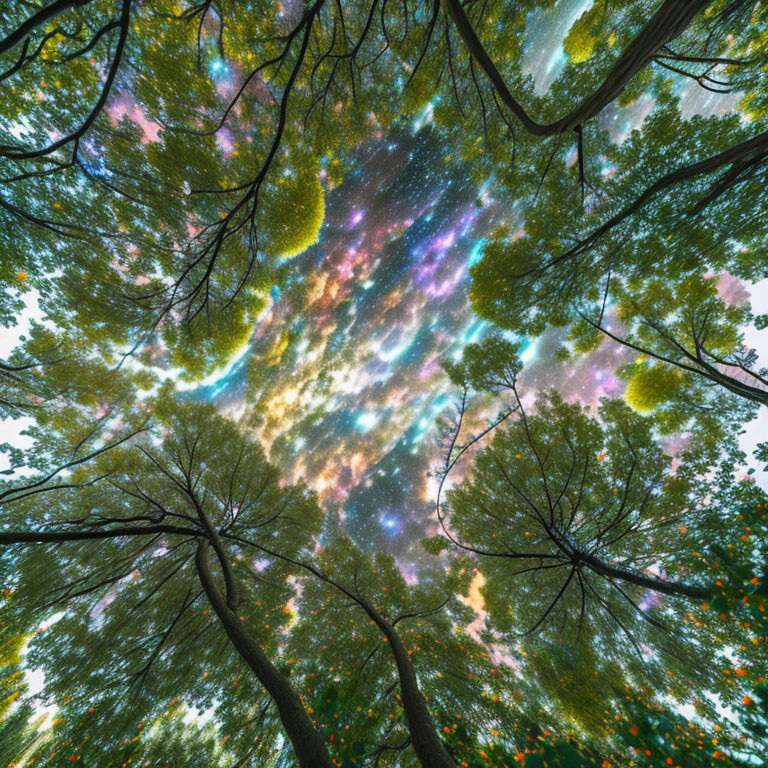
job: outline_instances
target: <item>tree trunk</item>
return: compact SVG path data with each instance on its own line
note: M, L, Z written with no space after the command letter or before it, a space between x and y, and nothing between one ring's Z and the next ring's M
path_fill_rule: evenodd
M548 262L545 266L549 268L587 250L594 245L597 240L638 211L662 192L685 181L714 173L728 166L741 169L763 162L768 158L768 130L699 162L685 166L662 177L644 190L635 200L564 253ZM724 193L725 189L721 189L718 194Z
M709 588L696 586L678 582L667 581L654 577L645 575L607 564L593 555L582 555L580 559L585 564L594 572L602 576L631 583L653 591L671 595L685 596L694 599L703 600L709 597L712 592Z
M217 531L208 518L193 489L189 487L187 491L195 509L200 523L207 537L207 541L212 547L219 561L223 574L225 586L226 604L232 611L236 611L241 601L239 586L231 567L228 554L222 543Z
M447 751L436 730L433 718L430 714L424 697L420 690L417 677L409 656L395 628L366 599L360 599L359 603L385 636L395 659L399 678L403 706L414 751L423 768L456 768L456 764Z
M201 583L216 614L235 648L274 701L285 732L293 747L299 768L334 768L323 737L312 724L301 700L287 679L272 663L252 636L248 633L240 619L228 606L225 599L213 581L207 560L207 542L203 539L197 550L196 563Z
M92 1L90 0L57 0L42 8L11 31L9 35L0 41L0 55L4 53L12 48L37 27L69 9L75 7L80 7Z
M717 369L715 365L698 358L688 350L683 350L691 363L687 363L679 359L670 358L634 343L613 333L602 326L586 318L589 324L614 341L630 349L686 371L705 378L717 385L721 386L737 396L760 405L768 405L768 389L763 389L746 383ZM756 376L752 371L744 371Z
M627 47L596 91L569 113L556 121L546 124L538 123L530 117L524 108L514 97L482 44L464 11L461 0L442 0L445 9L471 56L486 74L502 101L515 115L527 131L534 136L543 137L561 134L576 128L597 115L620 95L631 79L647 66L660 49L678 37L689 25L695 16L709 6L713 0L666 0L648 23Z
M126 526L110 528L98 528L87 530L79 530L47 532L29 531L0 531L0 545L8 545L22 543L37 543L41 544L98 539L103 539L162 534L179 534L195 536L198 532L193 529L166 525L157 525L153 526Z

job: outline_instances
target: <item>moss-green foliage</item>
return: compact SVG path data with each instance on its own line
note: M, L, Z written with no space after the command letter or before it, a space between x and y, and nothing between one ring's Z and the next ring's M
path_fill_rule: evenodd
M264 239L263 246L265 252L280 258L288 258L299 254L316 242L324 220L325 210L325 191L317 175L309 172L303 172L299 174L281 179L269 189L264 207L261 234Z
M640 413L650 413L662 403L672 400L683 385L683 373L663 364L645 366L637 371L629 381L624 393L624 398L629 406Z
M604 12L600 3L595 3L591 8L583 13L572 25L563 43L564 50L574 64L578 64L587 61L592 54L597 42L597 38L594 30L595 22L599 21Z
M555 697L560 714L575 726L596 733L618 702L610 683L625 676L669 687L679 696L687 696L684 680L693 673L713 685L719 681L713 667L718 644L702 647L694 626L687 627L685 602L664 597L654 602L649 591L628 581L602 580L599 571L581 565L577 575L565 549L593 553L602 561L640 574L651 561L667 579L712 584L712 576L700 568L699 559L715 542L712 532L717 529L724 501L707 509L690 507L693 492L704 502L710 458L695 445L681 455L673 476L670 459L653 433L652 421L637 415L619 401L604 401L597 418L555 396L539 400L534 411L511 417L475 461L471 478L448 494L448 522L456 537L476 552L477 567L487 581L482 590L491 625L516 640L528 684ZM677 628L674 637L653 624L663 604L667 620ZM643 660L627 650L638 642L650 650Z

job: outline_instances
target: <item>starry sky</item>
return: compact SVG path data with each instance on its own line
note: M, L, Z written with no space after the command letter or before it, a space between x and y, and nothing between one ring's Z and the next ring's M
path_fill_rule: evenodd
M357 170L327 197L326 218L318 243L291 262L294 276L260 319L247 352L222 377L199 393L240 419L256 404L262 416L257 433L289 481L302 479L317 491L328 513L338 515L348 532L362 544L384 548L412 566L424 555L419 542L430 529L436 488L427 473L440 463L440 418L454 414L458 394L439 365L442 359L459 359L465 344L479 341L491 326L473 314L467 298L469 267L481 257L486 236L499 224L522 225L515 206L493 200L491 179L479 188L466 181L467 173L454 161L448 162L428 123L416 122L411 131L381 139L361 151ZM619 395L622 387L612 373L624 351L606 346L596 355L568 368L552 363L551 352L558 338L550 334L534 343L523 340L523 357L527 366L521 385L528 393L556 386L565 397L594 403L603 395ZM469 415L477 423L498 413L501 403L481 397Z

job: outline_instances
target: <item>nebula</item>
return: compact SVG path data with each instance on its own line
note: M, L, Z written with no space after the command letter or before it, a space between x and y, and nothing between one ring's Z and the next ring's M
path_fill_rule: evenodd
M490 182L476 189L459 161L446 162L444 148L429 126L362 148L357 169L343 184L326 195L326 219L317 244L291 262L293 275L258 321L248 352L220 380L198 392L240 418L251 408L258 414L257 433L288 481L304 480L317 494L330 516L335 514L357 541L375 548L380 541L408 567L423 559L420 541L433 524L436 484L426 474L440 463L440 419L453 417L458 393L440 366L441 359L459 359L465 346L482 338L492 326L474 315L467 297L470 265L481 258L485 240L498 225L521 226L516 206L492 199ZM521 383L528 392L556 386L566 399L596 403L600 396L621 394L621 386L614 373L621 352L609 346L569 368L553 362L548 350L559 342L555 333L522 345L527 367ZM501 402L481 396L471 412L470 424L497 415Z

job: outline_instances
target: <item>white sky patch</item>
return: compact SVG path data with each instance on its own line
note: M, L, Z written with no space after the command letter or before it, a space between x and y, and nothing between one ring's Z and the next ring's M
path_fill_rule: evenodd
M759 409L757 418L745 425L744 434L740 436L739 442L741 449L747 453L750 466L754 467L756 484L768 492L768 472L763 471L763 464L756 461L752 455L758 443L768 441L768 407L763 406ZM768 366L768 328L761 331L757 330L753 325L745 329L745 341L748 348L754 348L759 356L757 366ZM755 315L768 314L768 278L749 286L752 310Z
M15 420L7 419L0 423L2 426L2 441L7 443L22 450L26 450L32 447L34 442L30 436L21 433L34 424L34 420L29 417L22 417ZM4 472L10 468L10 463L7 454L0 454L0 471ZM21 477L24 473L24 468L18 468L14 473L13 480ZM4 479L10 479L8 475Z
M24 294L25 308L16 316L17 324L12 327L7 327L0 329L0 358L7 358L19 342L20 337L29 333L32 320L43 322L43 315L39 305L39 293L32 288Z
M187 725L194 725L202 726L212 719L215 713L215 706L202 711L194 707L190 707L183 717L182 722Z

